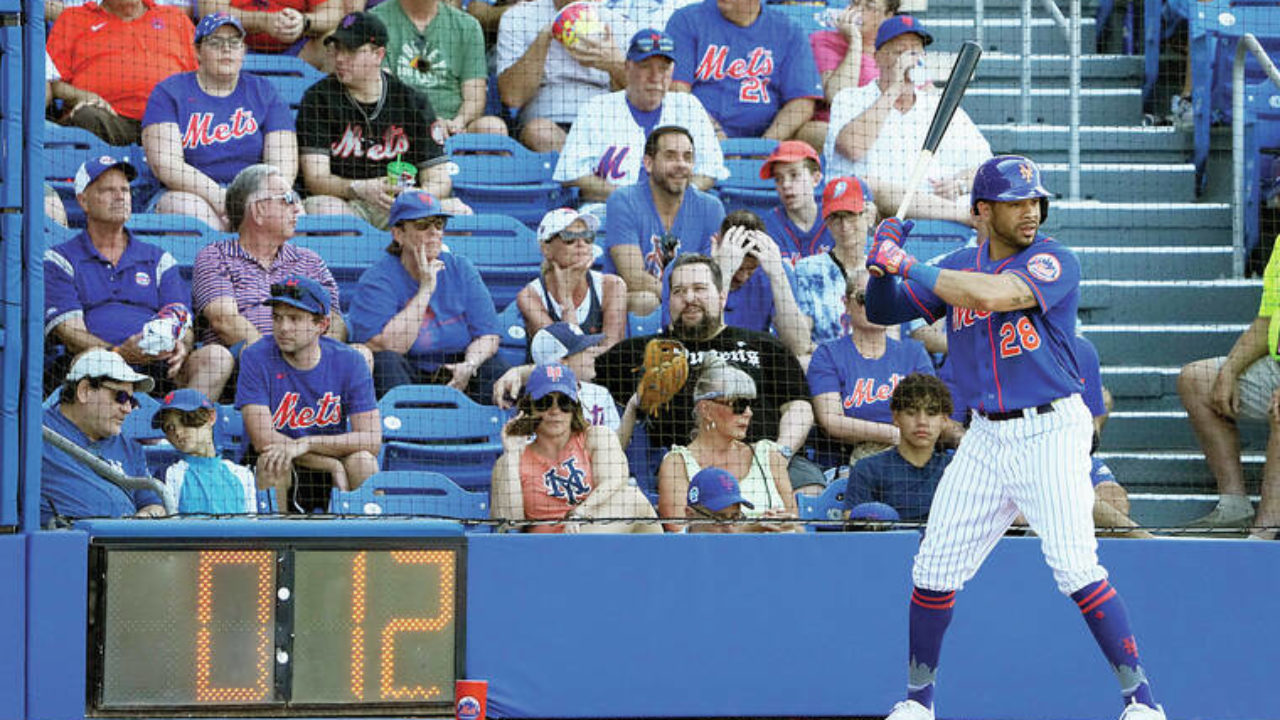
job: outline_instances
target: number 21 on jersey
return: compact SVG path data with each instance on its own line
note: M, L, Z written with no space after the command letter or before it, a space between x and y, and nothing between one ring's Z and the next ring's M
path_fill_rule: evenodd
M1028 352L1037 350L1041 344L1041 339L1033 324L1028 317L1023 316L1014 321L1007 321L1002 324L999 331L1000 339L1000 355L1002 359L1014 357L1022 354L1024 350Z

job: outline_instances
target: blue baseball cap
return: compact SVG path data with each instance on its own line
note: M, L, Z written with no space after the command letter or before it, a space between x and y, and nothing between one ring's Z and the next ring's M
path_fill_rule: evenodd
M211 410L216 418L216 408L200 390L189 388L173 390L162 398L160 405L152 416L151 424L154 429L161 429L163 424L162 417L163 411L172 409L187 412L203 409Z
M605 338L605 334L584 334L580 328L565 322L557 322L543 328L536 333L530 345L530 353L534 363L543 364L558 362L567 357L597 345Z
M920 36L925 46L930 45L933 41L933 37L915 17L905 14L890 16L881 23L877 31L875 42L875 49L879 50L885 43L901 35L908 34L915 34Z
M891 506L881 502L865 502L855 506L851 509L849 519L853 520L895 522L900 519L899 513Z
M737 479L727 470L717 467L708 467L701 470L691 478L687 493L687 504L700 506L712 512L718 512L736 503L753 510L755 506L743 497Z
M196 27L194 38L195 44L199 44L218 29L226 25L230 25L236 28L242 38L246 35L246 31L239 19L225 12L215 12L203 17Z
M74 180L75 195L81 194L107 170L118 169L124 173L128 181L132 182L137 176L137 169L128 162L127 158L118 159L108 155L104 155L85 161L77 170Z
M310 278L295 275L287 278L282 282L271 285L271 297L264 303L269 305L278 303L285 304L301 309L316 315L328 315L330 307L330 293L318 282Z
M395 226L402 222L431 217L451 217L452 213L444 210L440 202L429 192L418 190L411 190L402 193L396 198L389 212L388 226Z
M526 391L532 400L538 400L553 392L558 392L578 402L578 382L576 376L571 369L560 363L538 364L534 369L526 385Z
M674 39L662 30L650 28L646 28L639 31L632 36L626 56L626 60L632 62L640 62L654 56L663 56L675 62L675 46Z

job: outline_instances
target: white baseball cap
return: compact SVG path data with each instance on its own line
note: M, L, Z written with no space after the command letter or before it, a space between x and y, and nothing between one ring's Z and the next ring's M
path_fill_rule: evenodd
M135 384L138 391L149 392L154 388L155 382L150 376L134 371L118 353L100 348L95 348L80 355L72 365L66 377L67 382L77 382L82 379L98 379L105 378Z
M600 221L598 217L590 213L582 212L567 207L563 207L551 211L546 214L540 223L537 234L538 241L543 243L547 242L578 220L582 220L586 224L589 231L594 233L599 230Z

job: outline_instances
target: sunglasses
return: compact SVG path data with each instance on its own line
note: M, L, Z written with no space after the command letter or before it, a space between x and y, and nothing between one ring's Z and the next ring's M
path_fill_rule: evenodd
M649 36L636 39L632 46L633 52L644 53L657 51L668 53L674 53L674 42L671 38L654 35Z
M576 244L580 244L584 246L589 246L595 243L595 233L588 231L583 231L579 232L561 232L555 238L568 247Z
M285 204L291 206L296 205L301 203L301 198L295 191L291 190L282 193L263 197L258 200L259 202L276 200L280 200Z
M746 516L740 507L735 513L729 515L725 515L714 513L699 505L691 505L692 508L696 514L703 518L711 519L719 521L741 521L746 519Z
M728 407L736 415L741 415L751 408L752 401L750 398L741 397L730 400L719 398L711 399L714 403Z
M540 413L544 413L549 411L553 405L557 406L562 412L571 413L576 412L579 406L578 402L561 393L551 393L543 397L532 401L532 407L535 412Z
M400 226L410 229L421 232L432 230L444 231L446 224L446 218L438 216L437 217L421 218L413 220L405 221Z
M92 386L98 389L106 390L113 394L113 399L116 404L123 405L128 405L133 409L137 409L140 405L138 401L130 391L115 389L104 385L99 381L91 381Z

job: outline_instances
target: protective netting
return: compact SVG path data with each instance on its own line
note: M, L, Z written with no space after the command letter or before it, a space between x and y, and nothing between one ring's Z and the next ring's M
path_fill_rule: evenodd
M184 514L295 512L440 515L539 531L621 531L742 530L907 526L925 522L937 483L978 410L991 422L1030 422L1054 377L1069 377L1096 421L1092 468L1097 526L1142 535L1141 527L1263 533L1280 523L1280 490L1263 482L1268 417L1275 417L1277 341L1267 322L1280 292L1259 282L1276 230L1280 89L1251 55L1245 64L1243 162L1232 162L1232 61L1244 32L1274 57L1280 50L1280 11L1270 1L1081 2L1078 66L1070 42L1072 2L869 0L845 5L658 1L449 3L432 0L153 3L107 0L100 4L50 3L47 141L47 425L131 475L157 478L164 493L93 502L73 482L104 479L71 460L45 473L47 515L122 515L151 504ZM942 258L1004 232L992 207L1045 196L1043 226L1079 260L1041 260L1024 268L1035 301L990 330L990 356L950 361L943 314L891 321L869 301L866 256L877 224L909 200L907 250L920 263L967 269ZM922 177L912 170L962 41L975 39L985 52L962 104ZM995 321L978 301L949 315L962 328ZM999 155L1025 156L983 183L974 173ZM1059 304L1079 303L1077 316L1040 320ZM1078 292L1043 294L1036 282L1078 284ZM1042 371L1014 367L1023 353Z

